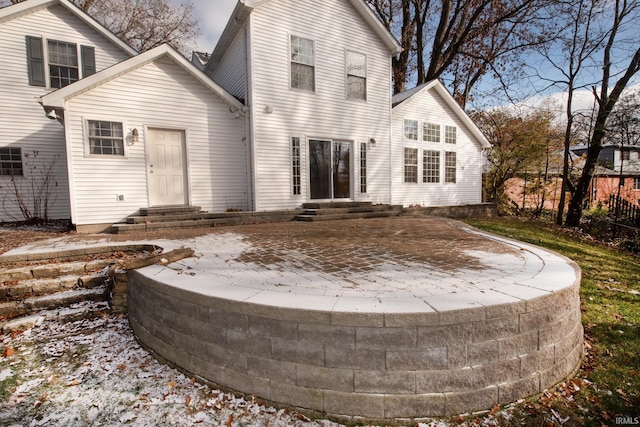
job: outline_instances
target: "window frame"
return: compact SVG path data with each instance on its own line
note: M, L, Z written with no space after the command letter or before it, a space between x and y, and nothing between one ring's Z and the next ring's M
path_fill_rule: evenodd
M444 168L444 184L457 184L457 152L453 151L445 151ZM450 159L451 156L453 156L453 164L451 164ZM453 174L450 173L453 172Z
M423 177L422 182L424 183L433 184L440 183L441 175L441 150L423 150ZM438 161L433 162L434 159ZM435 153L437 156L432 155ZM430 163L429 160L433 160Z
M634 191L640 191L640 176L634 176L634 180L633 187Z
M423 122L423 136L422 138L423 142L440 143L442 138L441 135L441 125L437 123L429 122ZM438 136L433 139L429 139L429 136ZM437 129L437 133L432 132Z
M290 137L291 145L291 167L292 177L291 190L293 196L301 196L302 181L301 180L302 176L301 141L301 137Z
M457 127L455 126L449 125L445 125L444 128L444 143L453 145L457 144Z
M351 50L345 50L345 83L346 99L350 100L359 101L367 101L368 97L368 89L367 85L368 81L368 59L367 55L362 53ZM350 55L362 57L364 61L364 68L363 75L354 74L352 71L350 74ZM364 84L364 91L362 96L352 96L351 86L349 81L351 77L363 80Z
M0 177L11 177L24 176L24 159L22 147L0 147ZM19 162L13 158L18 155L20 165L19 169L14 166ZM5 167L8 163L9 167L5 169ZM19 173L13 173L13 172L19 170ZM6 150L8 152L2 152ZM17 155L15 152L17 149ZM5 157L9 157L6 160Z
M367 158L368 151L367 142L361 142L360 145L360 194L367 194Z
M403 122L403 135L404 139L411 141L418 141L419 133L419 124L418 120L410 119L404 119ZM412 133L408 135L407 130L407 124L409 123L411 122L415 123L415 138L413 138L413 133Z
M410 184L418 184L418 148L408 147L404 147L403 154L403 182ZM409 157L408 154L412 154ZM411 163L408 161L411 160Z
M84 118L84 133L85 157L90 158L107 158L120 159L127 158L127 154L128 136L126 132L127 127L125 121L121 119L105 118ZM91 142L92 138L95 139L110 140L114 141L118 140L122 140L122 154L115 154L93 153L91 149ZM120 124L122 129L122 135L120 138L116 137L108 137L97 135L91 135L91 122L107 123L112 124Z
M289 34L289 83L290 89L298 90L315 93L316 91L316 43L314 39L304 37L292 34ZM306 41L311 42L312 54L312 65L301 61L294 61L293 57L294 53L294 38ZM294 86L294 63L302 66L311 68L312 82L312 88Z
M79 43L62 40L55 38L48 38L42 35L37 36L31 35L26 35L26 51L28 83L31 86L43 87L47 90L55 90L66 86L91 75L97 71L96 60L95 47ZM52 66L71 68L67 65L58 63L52 63L49 52L49 47L50 43L60 43L74 47L76 61L77 79L76 79L58 87L51 84L52 75L51 70Z
M68 42L56 39L46 39L46 68L48 76L47 80L51 89L59 89L69 85L81 79L81 71L82 67L81 60L81 54L78 43ZM63 46L70 51L74 53L75 66L58 61L56 62L52 62L51 48L54 44L58 47ZM75 70L75 78L74 80L69 71L65 77L60 72L54 77L52 71L52 67L56 67L60 69ZM53 79L56 78L60 84L59 86L53 84ZM65 55L62 51L56 53L59 58ZM66 84L62 84L62 80L67 81Z

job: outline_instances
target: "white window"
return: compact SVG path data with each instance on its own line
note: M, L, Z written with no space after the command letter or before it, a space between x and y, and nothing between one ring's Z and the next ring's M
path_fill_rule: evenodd
M456 183L457 179L456 174L456 152L445 152L445 183Z
M55 88L61 88L74 82L79 79L78 56L77 47L75 44L52 40L48 40L48 59L49 67L50 87Z
M368 143L364 142L360 144L360 193L364 194L367 193L367 144Z
M418 149L412 148L404 148L404 183L418 183Z
M433 142L440 143L440 125L431 123L423 123L423 141L429 142Z
M434 150L425 150L423 153L423 183L440 183L440 151Z
M296 36L292 35L290 40L291 80L291 87L294 88L315 91L315 62L314 41Z
M636 176L635 178L634 176L634 190L640 190L640 176Z
M625 150L620 153L622 153L622 157L621 155L623 161L629 161L631 158L630 154L632 153L629 150Z
M347 94L347 99L353 99L366 100L367 90L367 85L366 80L367 75L366 56L358 53L348 51L346 55Z
M457 140L457 134L456 136L457 131L455 126L445 126L445 143L452 144L456 144Z
M292 184L292 189L293 195L301 195L301 164L300 141L300 137L293 137L291 141L292 157L292 175L293 179Z
M2 147L0 150L0 176L19 176L23 175L23 168L21 148L17 147Z
M124 156L124 147L123 124L120 122L115 122L88 120L88 133L89 153L92 155L101 155Z
M416 120L404 120L404 134L405 138L411 140L416 140L417 142L418 136L418 121Z

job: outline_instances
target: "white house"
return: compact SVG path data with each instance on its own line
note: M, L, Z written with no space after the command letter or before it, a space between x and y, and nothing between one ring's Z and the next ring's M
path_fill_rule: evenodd
M205 69L212 78L251 108L249 134L252 145L254 210L292 209L310 200L341 200L389 202L391 93L390 88L391 60L402 48L362 0L306 0L284 1L243 0L238 3Z
M210 212L233 210L267 211L297 208L309 201L364 201L410 205L454 205L480 202L481 171L480 152L488 143L439 82L433 82L391 99L391 58L401 51L398 43L382 25L363 0L240 0L211 56L199 55L196 66L165 45L139 55L66 0L29 0L0 10L0 36L9 41L0 45L0 64L11 71L2 76L3 112L11 121L2 121L0 138L0 192L5 201L0 220L20 219L14 201L13 182L31 183L32 150L42 159L55 159L55 206L48 215L53 218L69 218L82 231L97 231L151 206L197 205ZM428 125L439 125L441 142L423 139ZM435 150L441 151L436 182L433 161Z
M482 202L482 152L491 145L478 128L439 81L435 80L393 96L392 125L393 144L391 157L392 169L391 202L395 204L429 206L444 206L477 204Z
M41 105L37 102L37 98L57 89L135 55L136 51L66 0L30 0L0 9L0 100L0 221L23 220L17 201L21 196L34 209L30 202L36 199L40 208L44 209L43 203L48 203L50 210L47 215L52 218L70 218L69 186L64 139L64 128L54 120L47 119ZM43 200L47 195L39 194L45 174L49 179L49 201ZM14 183L20 194L16 197Z

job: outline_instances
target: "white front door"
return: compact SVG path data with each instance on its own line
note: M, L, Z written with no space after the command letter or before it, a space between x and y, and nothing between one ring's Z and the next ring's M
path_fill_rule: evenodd
M179 130L149 129L148 134L148 161L149 195L151 206L174 205L184 205L188 203L187 197L186 158L185 154L186 150L184 132Z

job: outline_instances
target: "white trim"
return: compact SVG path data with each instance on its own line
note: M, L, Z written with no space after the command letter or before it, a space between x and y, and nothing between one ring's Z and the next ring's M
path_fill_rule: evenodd
M81 116L82 122L82 132L84 152L84 158L91 159L110 159L115 160L128 158L127 138L129 129L125 118L117 118L113 116L104 116L99 118L91 116ZM94 154L90 153L89 130L89 121L99 121L113 123L122 123L123 141L123 155L116 155Z

